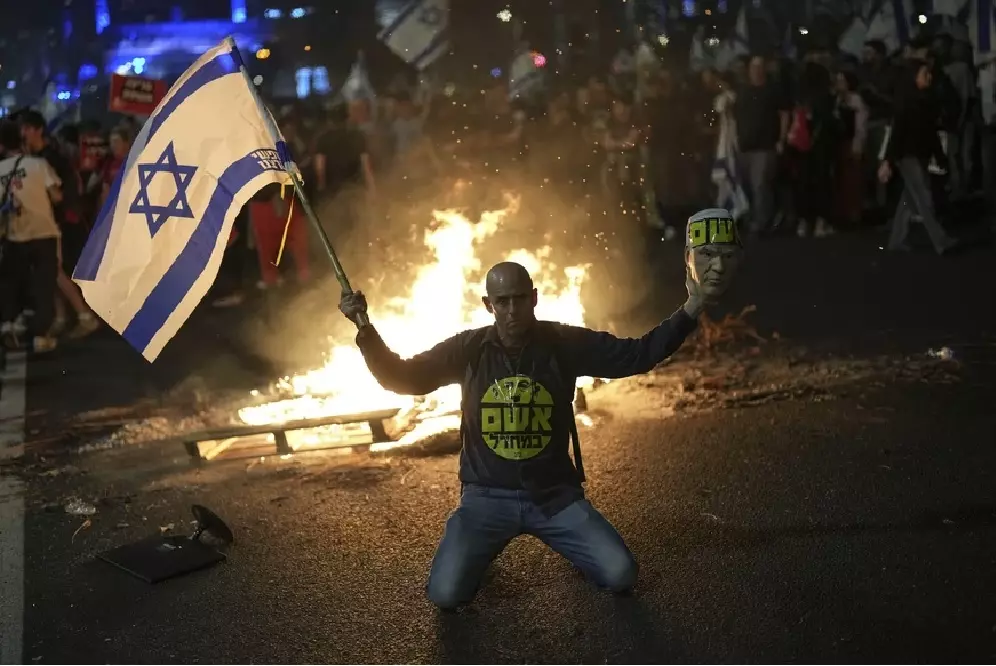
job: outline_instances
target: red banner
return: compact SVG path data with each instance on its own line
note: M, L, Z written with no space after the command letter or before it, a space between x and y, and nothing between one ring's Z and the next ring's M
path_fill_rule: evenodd
M114 74L111 79L110 102L110 110L116 112L144 116L149 116L166 94L167 88L164 81L135 76L126 76Z

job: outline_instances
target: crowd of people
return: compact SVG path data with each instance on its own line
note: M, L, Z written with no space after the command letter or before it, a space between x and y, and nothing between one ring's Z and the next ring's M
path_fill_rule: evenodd
M756 55L739 58L728 72L660 69L628 75L622 72L571 83L549 78L542 93L513 100L505 83L497 79L483 89L437 91L433 96L400 86L328 109L293 105L279 113L281 128L303 174L306 194L319 206L334 209L334 236L361 232L372 216L391 217L425 201L435 208L462 206L477 210L500 207L495 195L521 186L540 187L580 221L675 238L688 211L709 203L729 208L739 218L743 236L752 241L783 230L814 239L873 222L892 209L886 249L906 251L911 223L922 223L937 253L948 253L956 244L939 215L943 202L970 194L984 184L984 119L969 46L941 35L931 41L918 39L891 56L880 41L867 43L863 60L812 50L800 61ZM7 347L29 345L38 353L56 348L60 337L78 339L99 326L70 277L90 228L126 158L138 126L135 120L115 125L96 157L85 138L100 132L95 126L65 127L52 137L41 114L28 110L0 124L0 181L4 220L0 286L0 332ZM291 192L268 187L256 195L237 218L213 301L219 307L242 304L252 280L244 259L253 248L258 259L258 287L264 291L282 285L284 269L274 261L285 244L299 283L312 278L308 228Z

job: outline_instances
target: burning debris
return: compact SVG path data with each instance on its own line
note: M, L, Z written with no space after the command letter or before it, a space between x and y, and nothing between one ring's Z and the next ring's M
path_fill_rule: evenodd
M756 328L747 321L747 317L757 311L756 305L747 305L736 315L728 314L723 319L714 322L705 314L701 315L697 333L688 341L688 345L693 351L696 357L700 358L713 355L719 349L728 347L736 343L746 341L763 344L769 341L757 332ZM778 334L774 333L771 339L778 339Z

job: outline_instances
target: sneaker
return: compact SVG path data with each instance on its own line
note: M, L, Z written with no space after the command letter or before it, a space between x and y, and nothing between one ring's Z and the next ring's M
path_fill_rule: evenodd
M33 340L32 351L39 354L54 351L57 347L58 342L56 338L48 336L36 336Z
M67 336L71 339L80 339L89 335L97 330L101 324L93 313L89 312L79 315L77 324Z
M257 282L257 288L261 291L265 291L273 289L280 287L283 283L283 279L278 279L278 281L274 283L269 283L265 281L261 281Z
M944 255L949 254L960 247L960 241L956 238L949 237L940 247L935 248L935 249L939 255Z
M0 327L0 340L6 349L15 350L21 348L20 335L15 328L13 322L4 322Z
M824 238L833 235L835 232L834 228L823 219L818 219L815 226L814 235L817 238Z
M236 307L244 303L244 295L238 292L216 299L212 304L214 308L225 308Z
M799 238L806 238L809 234L809 226L807 220L800 220L797 226L796 233Z

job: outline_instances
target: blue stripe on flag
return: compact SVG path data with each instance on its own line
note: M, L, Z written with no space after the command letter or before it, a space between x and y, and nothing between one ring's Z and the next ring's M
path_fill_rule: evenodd
M904 45L908 43L910 38L909 31L909 24L911 17L907 15L904 0L892 0L894 19L896 23L897 34L900 44Z
M418 9L422 6L424 0L414 0L406 6L402 8L397 17L377 35L380 41L387 41L399 27Z
M181 87L174 96L169 99L150 121L150 129L147 142L151 139L172 113L196 91L212 82L225 76L238 71L238 64L230 51L217 56L194 73Z
M426 47L415 58L410 61L412 65L420 69L421 69L422 60L433 53L444 41L448 40L448 30L444 29L433 38Z
M95 280L106 250L122 181L127 172L123 167L112 184L108 197L100 211L73 274L74 279L89 281ZM146 145L150 142L155 134L174 111L200 88L237 70L233 55L227 52L217 56L194 73L149 121L150 128L146 138Z
M977 0L977 24L978 40L977 49L978 53L987 54L991 52L991 40L992 18L996 9L993 5L993 0Z
M153 289L122 335L137 350L144 350L203 273L217 245L226 215L233 204L235 195L255 178L267 170L251 153L229 166L218 180L215 191L207 205L201 219L184 248L159 282Z

